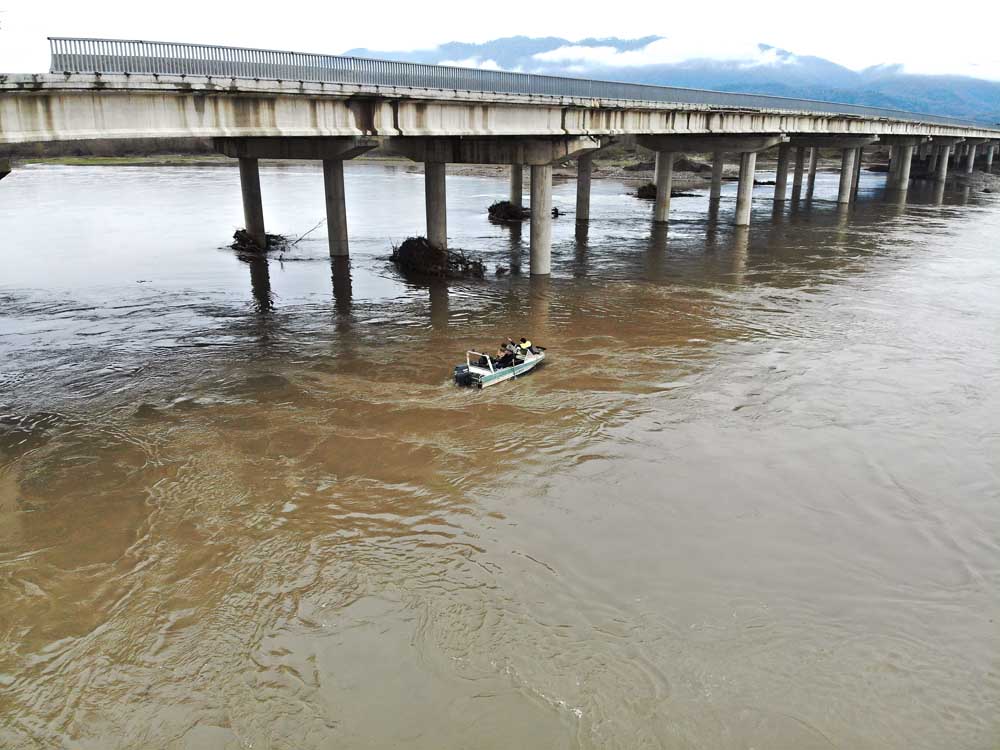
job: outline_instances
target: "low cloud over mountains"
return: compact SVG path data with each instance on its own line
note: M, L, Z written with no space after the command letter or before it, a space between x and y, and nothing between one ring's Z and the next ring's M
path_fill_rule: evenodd
M881 106L981 120L992 123L1000 122L1000 82L960 76L908 74L901 65L882 65L856 71L819 57L798 54L764 44L749 44L737 38L726 40L695 33L674 37L648 36L636 39L586 39L575 42L556 37L511 37L475 44L452 42L432 49L390 52L353 48L345 54L366 57L616 80L633 82L829 100L873 106Z

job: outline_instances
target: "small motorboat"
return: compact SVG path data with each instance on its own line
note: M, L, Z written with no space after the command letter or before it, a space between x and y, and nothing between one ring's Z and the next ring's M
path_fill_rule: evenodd
M466 364L456 366L454 372L454 380L458 385L484 388L511 379L518 377L530 371L543 362L545 358L545 349L540 347L535 347L524 355L518 354L513 365L501 368L496 367L494 359L488 355L472 351L466 352Z

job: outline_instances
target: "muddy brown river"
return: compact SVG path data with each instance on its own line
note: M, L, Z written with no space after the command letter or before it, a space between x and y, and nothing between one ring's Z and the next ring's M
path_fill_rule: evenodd
M385 260L389 245L423 229L423 175L404 167L357 163L346 170L352 260L331 265L323 226L281 255L249 264L222 247L242 218L236 169L37 166L16 170L0 190L0 747L73 749L552 748L991 750L1000 744L1000 204L996 194L914 186L906 206L882 193L883 175L863 175L858 205L845 217L835 205L836 174L820 174L814 199L771 214L770 188L758 188L750 232L729 227L734 186L727 184L717 225L707 222L707 197L675 198L669 232L650 229L651 207L614 180L595 181L590 232L577 236L572 215L554 220L552 279L528 279L528 232L488 224L484 208L507 191L499 177L449 176L449 241L484 257L491 271L485 281L421 284L404 281ZM468 348L494 347L506 335L527 335L549 350L542 370L482 392L454 388L450 372ZM324 217L321 170L296 165L261 169L268 230L302 234ZM553 205L573 211L573 182L556 182Z

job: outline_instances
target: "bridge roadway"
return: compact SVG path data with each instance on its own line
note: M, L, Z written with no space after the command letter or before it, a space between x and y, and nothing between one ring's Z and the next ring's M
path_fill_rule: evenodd
M740 169L734 224L749 225L757 153L777 147L778 167L774 198L779 207L788 196L788 172L792 168L792 197L812 193L819 148L838 148L842 153L838 203L848 207L855 197L865 146L888 145L893 152L887 186L905 195L914 159L942 185L952 164L971 173L982 155L982 167L991 170L1000 129L972 121L854 105L317 55L166 43L52 38L52 71L45 75L0 75L0 144L98 139L213 138L216 150L239 161L246 229L261 247L266 240L257 160L264 158L315 159L323 162L331 256L349 254L343 163L378 146L424 164L427 236L436 246L447 247L446 164L511 164L510 202L522 205L523 166L531 167L530 269L535 276L550 272L552 164L577 159L577 222L589 220L592 156L603 147L628 139L656 152L654 222L668 222L673 161L679 153L713 153L711 203L717 206L727 154L739 159Z

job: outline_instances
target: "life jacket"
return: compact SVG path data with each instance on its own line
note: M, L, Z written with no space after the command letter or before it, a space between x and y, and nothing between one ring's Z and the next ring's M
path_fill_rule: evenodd
M524 354L530 353L532 348L532 344L529 340L518 344L518 346Z

